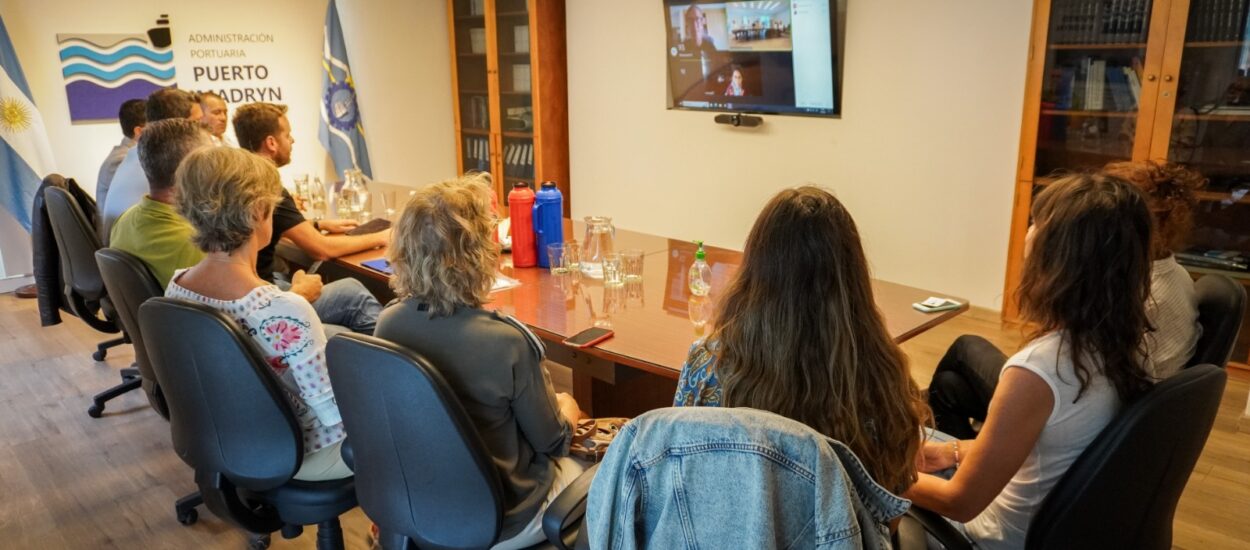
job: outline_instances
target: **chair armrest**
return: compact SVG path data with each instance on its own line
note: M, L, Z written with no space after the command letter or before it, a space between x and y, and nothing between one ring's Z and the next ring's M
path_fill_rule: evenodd
M932 536L948 550L974 550L971 542L953 525L939 514L914 505L908 510L900 523L900 532L899 537L901 542L903 536L902 532L903 526L909 520L914 520L927 533Z
M566 487L548 507L543 516L542 524L544 533L550 543L560 550L570 550L571 540L565 540L566 532L570 527L580 524L585 514L586 501L590 487L598 468L600 464L594 464ZM574 530L571 534L575 535L581 528Z
M346 466L354 472L354 452L349 439L345 438L342 442L340 449L341 458L342 458Z
M920 522L912 517L905 515L898 522L897 529L893 536L893 550L927 550L928 546L928 540L926 532Z

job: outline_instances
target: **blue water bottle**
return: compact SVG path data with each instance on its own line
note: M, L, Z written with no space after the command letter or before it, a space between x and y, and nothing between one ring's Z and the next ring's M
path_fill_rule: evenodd
M541 184L541 188L536 194L533 209L533 225L536 238L538 261L539 267L550 268L547 251L547 244L563 243L563 198L554 181L546 181Z

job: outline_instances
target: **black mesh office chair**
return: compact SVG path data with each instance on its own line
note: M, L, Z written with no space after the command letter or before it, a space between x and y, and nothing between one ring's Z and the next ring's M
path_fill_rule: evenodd
M103 248L95 253L98 266L110 299L116 309L120 321L134 346L137 367L143 389L151 406L159 415L168 420L169 416L168 406L161 391L147 353L138 319L140 306L149 299L163 295L163 290L147 265L141 260L129 253L111 248ZM188 525L195 523L198 517L195 507L203 503L201 495L197 492L177 500L175 507L176 517L181 524Z
M1159 383L1154 389L1120 413L1088 447L1049 493L1029 526L1025 547L1030 550L1128 548L1147 550L1171 548L1173 517L1180 497L1214 423L1227 376L1221 368L1206 364L1191 367ZM950 549L971 548L949 524L931 512L914 508L907 514L920 522Z
M498 472L465 411L438 371L420 356L385 340L356 334L341 334L331 339L326 350L330 377L349 438L361 507L382 531L384 547L390 550L414 546L450 549L489 547L497 541L503 515L503 498ZM544 519L547 535L562 548L572 544L584 509L584 502L594 470L584 473L550 505ZM534 548L552 548L547 543Z
M67 190L48 186L44 191L44 199L59 253L65 299L73 314L95 329L113 335L121 330L116 311L108 296L94 255L101 247L95 230ZM93 397L93 404L87 413L96 419L101 416L106 402L141 386L140 372L133 367L121 370L122 383ZM108 348L128 342L128 337L124 336L100 343L92 357L97 361L103 361Z
M1227 365L1244 318L1246 291L1243 286L1228 276L1213 274L1202 276L1194 285L1198 296L1199 321L1203 330L1194 354L1187 365L1210 364L1222 367Z
M303 525L318 524L317 545L318 549L341 549L344 543L338 517L357 505L353 478L316 482L293 480L304 456L302 433L287 398L259 349L230 318L206 305L161 297L148 300L140 308L139 320L150 361L169 408L171 432L177 454L195 470L196 482L210 512L252 533L265 534L280 530L287 539L300 535Z

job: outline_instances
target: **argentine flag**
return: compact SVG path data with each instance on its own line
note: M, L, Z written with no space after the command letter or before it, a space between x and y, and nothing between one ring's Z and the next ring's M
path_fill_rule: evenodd
M43 177L54 171L54 163L45 128L40 115L34 104L31 93L1 17L0 20L0 206L7 210L28 233L31 228L31 211L34 195Z
M341 27L334 0L329 1L324 29L322 97L320 112L319 139L331 156L338 175L348 168L358 168L368 177L373 178L356 96L355 85L350 69Z

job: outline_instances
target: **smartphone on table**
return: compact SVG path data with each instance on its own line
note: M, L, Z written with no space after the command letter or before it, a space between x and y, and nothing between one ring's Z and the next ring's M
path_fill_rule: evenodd
M582 331L565 339L563 343L572 347L579 348L587 348L610 338L615 334L612 330L599 327L592 327Z

